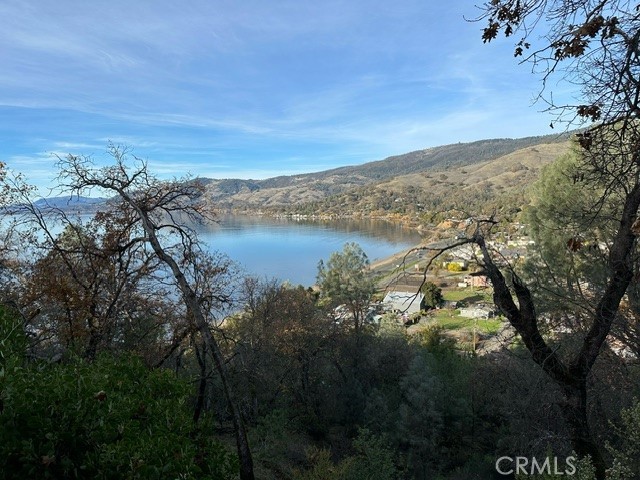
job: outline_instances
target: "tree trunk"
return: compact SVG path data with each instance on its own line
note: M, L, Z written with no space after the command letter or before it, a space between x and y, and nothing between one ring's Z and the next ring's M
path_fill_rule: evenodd
M156 228L145 211L123 190L119 188L118 192L125 201L135 209L138 213L148 241L158 258L170 268L180 291L188 313L192 315L197 329L200 333L205 345L212 355L216 369L219 373L224 393L228 403L235 433L237 450L240 464L240 480L254 480L253 463L246 430L240 411L236 405L232 389L228 381L224 358L217 342L210 329L201 305L194 290L187 280L183 271L173 257L165 251L157 236Z
M206 346L203 345L203 351L201 356L198 346L194 339L193 343L196 356L200 369L200 377L199 381L198 392L194 409L193 422L197 425L203 409L207 383L206 358Z
M91 318L87 321L89 330L89 340L86 348L84 352L83 357L90 362L92 362L96 359L99 343L101 339L99 328L96 324L98 322L93 318Z
M211 352L217 369L219 373L225 394L228 402L234 428L236 435L236 443L240 464L240 476L241 480L254 480L253 463L247 435L243 419L234 399L231 388L228 382L225 366L224 359L216 342L208 326L200 324L201 332L205 338L206 344L210 345Z
M579 458L590 456L596 471L596 478L599 480L605 480L606 464L601 452L590 430L589 426L587 408L587 392L586 381L582 380L574 385L563 385L565 399L561 406L563 417L569 431L570 441L575 452Z
M487 274L491 280L494 288L494 303L504 312L511 324L521 336L526 347L530 352L534 361L561 387L565 398L561 406L562 414L567 426L571 444L579 458L590 456L596 470L596 479L604 480L606 467L604 459L590 431L587 412L587 378L610 326L621 297L627 287L624 283L627 279L613 279L611 283L617 288L611 287L602 302L607 301L615 304L607 312L609 316L599 314L584 343L592 348L583 348L571 366L566 365L553 349L546 343L538 328L538 320L531 292L513 272L512 286L518 300L518 305L515 304L513 297L504 277L491 258L482 236L478 235L474 242L481 248ZM598 336L592 332L598 328ZM593 337L600 341L589 341Z

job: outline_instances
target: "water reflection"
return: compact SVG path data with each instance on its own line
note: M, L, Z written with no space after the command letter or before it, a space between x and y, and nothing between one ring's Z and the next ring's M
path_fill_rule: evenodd
M302 220L241 216L220 217L218 223L198 227L201 238L210 249L225 253L244 267L248 273L287 280L295 284L312 285L315 281L318 261L322 259L326 260L332 252L341 250L345 242L356 242L362 247L372 261L382 258L411 247L420 242L420 234L400 225L378 220L364 219L360 220L346 219L328 221L318 220Z
M243 216L222 216L216 224L194 225L203 244L211 250L226 254L243 268L247 274L276 278L307 286L315 283L318 261L328 259L331 253L342 249L346 242L356 242L362 247L372 262L419 244L421 237L417 232L401 225L379 220L366 219L356 220L352 219L326 220L291 219ZM48 224L54 236L62 231L63 226L54 216ZM73 216L73 221L86 224L92 219L92 213Z

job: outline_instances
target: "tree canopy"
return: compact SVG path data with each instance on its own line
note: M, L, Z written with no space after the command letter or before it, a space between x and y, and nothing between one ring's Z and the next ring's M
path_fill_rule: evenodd
M576 452L581 456L590 456L596 467L597 478L604 479L606 464L590 429L587 407L588 382L594 365L618 315L622 300L633 280L637 230L634 226L640 205L640 180L638 169L640 134L637 118L640 101L640 10L632 2L623 0L493 0L482 5L480 19L487 22L482 35L483 42L491 42L501 33L507 37L515 37L515 56L530 64L542 78L540 96L558 116L558 120L588 122L588 128L577 135L580 152L579 169L573 171L581 186L575 191L577 202L572 205L567 195L556 191L550 183L548 193L559 201L558 206L547 202L548 217L568 217L587 195L596 191L591 210L585 211L581 228L574 215L572 225L581 229L567 243L568 252L580 250L583 242L579 235L587 235L584 221L601 222L610 205L618 204L610 221L602 280L591 278L589 318L576 351L564 358L543 336L535 298L526 281L512 270L505 276L492 256L485 240L487 230L477 229L471 239L481 249L484 268L494 287L494 300L520 335L533 358L564 392L563 414ZM576 88L577 103L556 102L549 87L550 79L557 77ZM571 309L571 299L559 297L556 301ZM550 227L547 217L538 209L537 218ZM569 263L563 260L557 265L564 268ZM567 206L566 212L556 207Z
M362 328L368 306L375 289L375 284L369 272L369 261L364 251L355 243L346 243L341 252L333 252L325 265L323 261L319 262L317 279L321 292L321 297L334 306L346 305L352 317L355 330L358 331Z

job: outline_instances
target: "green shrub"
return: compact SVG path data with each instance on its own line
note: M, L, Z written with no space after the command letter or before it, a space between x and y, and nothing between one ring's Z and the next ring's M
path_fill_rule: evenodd
M420 347L431 353L448 353L454 348L455 342L443 334L445 330L441 325L431 324L416 332L411 338L411 343Z
M616 427L617 434L622 439L622 443L615 447L608 446L609 453L615 458L610 473L611 480L621 480L634 479L640 477L640 400L636 399L633 405L621 412L621 425Z
M237 461L220 443L205 433L211 429L194 430L190 402L192 386L169 371L148 369L137 359L102 356L93 363L77 360L64 364L33 363L26 366L14 366L5 376L0 384L0 479L42 478L103 479L189 478L210 479L233 478L237 470Z
M18 317L13 315L4 307L0 305L0 383L5 373L13 364L22 362L27 344L23 329L22 322Z
M294 480L392 480L398 477L398 473L394 464L393 453L387 442L386 438L374 435L366 429L361 429L357 437L353 442L355 453L336 464L332 461L330 451L323 449L309 449L308 454L309 460L312 465L310 469L303 471L294 471Z

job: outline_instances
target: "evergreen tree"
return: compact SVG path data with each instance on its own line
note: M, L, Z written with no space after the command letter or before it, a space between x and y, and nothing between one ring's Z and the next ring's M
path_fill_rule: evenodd
M355 331L360 332L363 326L368 307L375 290L375 284L369 270L369 261L365 253L357 243L346 243L341 252L334 252L325 265L323 261L319 262L317 281L321 291L321 298L326 304L336 307L340 305L345 305L351 315Z

